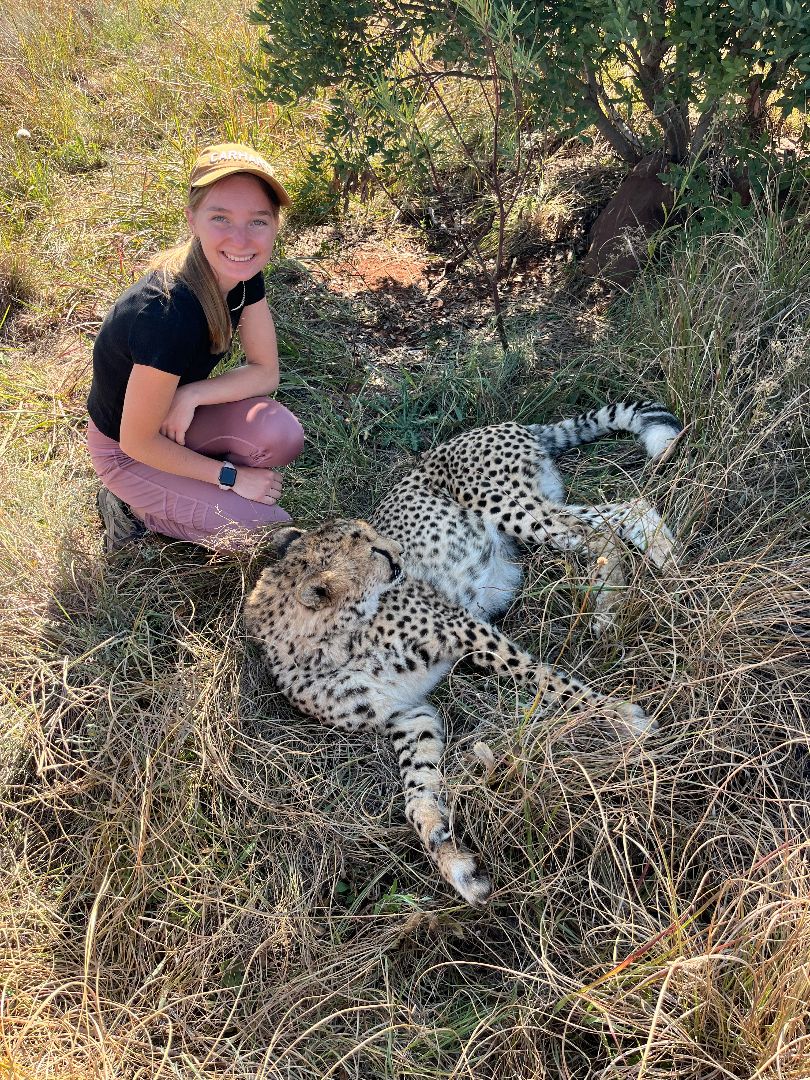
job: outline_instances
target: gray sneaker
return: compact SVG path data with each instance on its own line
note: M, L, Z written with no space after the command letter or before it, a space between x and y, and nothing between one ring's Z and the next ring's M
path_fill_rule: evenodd
M97 496L98 511L105 529L104 544L106 554L112 554L130 543L140 539L146 534L146 528L143 522L135 516L129 507L105 487L101 487Z

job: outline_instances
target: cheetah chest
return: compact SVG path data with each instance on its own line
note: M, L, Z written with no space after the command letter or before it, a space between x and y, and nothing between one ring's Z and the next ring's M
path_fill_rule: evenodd
M403 547L403 564L410 577L425 583L447 600L475 616L486 620L506 610L518 589L522 579L522 571L511 540L500 532L492 520L451 500L446 495L413 485L408 494L413 505L404 508L399 500L390 499L383 507L383 512L375 515L375 524L380 531L398 541Z
M430 603L434 598L432 589L418 582L407 580L381 597L378 610L358 641L352 667L356 664L369 688L390 699L394 698L399 705L412 704L424 698L448 672L451 665L447 658L448 626L453 614L442 604Z

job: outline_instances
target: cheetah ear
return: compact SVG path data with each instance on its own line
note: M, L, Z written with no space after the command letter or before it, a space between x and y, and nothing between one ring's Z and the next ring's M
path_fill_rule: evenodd
M302 605L311 609L317 610L334 605L340 593L337 575L327 570L319 573L309 575L298 588L296 594L297 598Z
M306 534L305 531L296 527L284 525L274 529L269 533L268 542L270 552L277 558L282 558L286 553L288 548L293 542Z

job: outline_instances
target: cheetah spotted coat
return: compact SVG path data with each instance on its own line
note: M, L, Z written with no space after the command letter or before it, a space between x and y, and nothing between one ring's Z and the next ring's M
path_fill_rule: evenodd
M273 533L277 560L263 571L244 608L248 632L259 644L275 681L295 707L325 723L349 732L372 729L385 733L393 743L403 783L406 815L441 874L470 905L484 904L491 892L490 879L477 858L453 840L442 795L440 763L444 748L443 722L426 697L456 662L464 658L483 671L509 676L536 692L540 706L605 714L636 738L652 724L639 706L600 694L570 674L540 662L509 641L489 620L508 606L521 583L518 544L548 544L561 549L580 548L593 558L598 621L610 623L616 590L603 588L623 581L619 540L636 546L659 568L669 559L674 541L656 512L644 501L588 506L565 504L563 484L553 460L567 449L617 430L635 434L656 461L670 453L682 425L661 405L650 402L617 403L556 424L524 426L508 423L465 433L427 453L382 502L368 522L337 520L308 532L288 525Z

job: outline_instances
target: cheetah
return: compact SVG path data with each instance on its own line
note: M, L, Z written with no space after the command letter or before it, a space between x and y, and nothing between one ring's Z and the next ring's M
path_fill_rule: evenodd
M445 746L442 720L426 697L459 659L469 661L479 670L509 677L532 690L541 709L559 706L573 713L600 713L633 738L644 736L653 724L638 705L597 692L570 673L539 661L511 642L490 620L507 608L522 582L517 546L547 544L562 549L579 548L595 560L593 585L603 626L613 618L614 586L622 581L620 540L636 546L660 569L672 555L674 539L654 509L644 501L588 506L568 504L554 459L568 449L615 431L636 434L653 461L670 455L682 425L664 406L654 402L621 402L555 424L539 425L501 424L464 433L426 453L366 521L337 519L306 532L292 523L274 530L270 543L275 559L261 574L245 605L246 631L259 645L275 682L293 705L324 723L348 732L375 730L388 736L397 756L404 790L405 814L439 873L467 903L479 907L491 896L491 881L476 855L453 840L439 767Z

